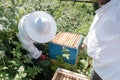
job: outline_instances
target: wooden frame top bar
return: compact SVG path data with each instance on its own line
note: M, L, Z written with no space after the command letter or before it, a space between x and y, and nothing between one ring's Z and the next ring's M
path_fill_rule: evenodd
M82 35L69 32L59 32L51 42L61 45L70 47L74 47L77 48L83 36Z

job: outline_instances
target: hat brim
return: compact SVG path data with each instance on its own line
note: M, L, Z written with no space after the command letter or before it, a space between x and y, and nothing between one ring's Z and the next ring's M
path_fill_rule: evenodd
M45 12L41 11L37 11L35 12L34 12L30 14L29 15L27 18L27 22L25 27L26 29L26 31L29 37L33 40L40 43L45 43L51 41L56 34L57 29L55 20L54 19L51 15ZM34 22L36 18L39 18L37 17L42 17L47 19L49 22L51 26L51 27L48 33L44 34L40 34L39 32L34 29Z

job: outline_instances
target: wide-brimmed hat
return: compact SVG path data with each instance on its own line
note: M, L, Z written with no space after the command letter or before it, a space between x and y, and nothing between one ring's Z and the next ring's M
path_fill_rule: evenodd
M33 41L41 43L45 43L51 41L52 39L56 34L57 28L56 27L56 23L53 17L49 14L43 11L37 11L30 13L26 16L24 30L25 28L26 33L30 39L31 38Z

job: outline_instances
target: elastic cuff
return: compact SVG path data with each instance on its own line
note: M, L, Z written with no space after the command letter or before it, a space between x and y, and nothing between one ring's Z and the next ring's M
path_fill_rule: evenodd
M43 51L37 51L31 56L35 59L37 59L41 56L42 52Z

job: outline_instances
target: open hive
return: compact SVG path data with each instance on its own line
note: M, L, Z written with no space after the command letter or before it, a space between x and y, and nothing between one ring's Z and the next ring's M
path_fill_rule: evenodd
M78 73L67 70L66 69L58 68L55 73L52 79L53 80L90 80L89 77L81 74L78 74Z
M72 64L76 64L78 53L80 48L79 48L81 45L83 37L81 34L77 34L69 32L59 32L53 39L50 43L49 41L49 54L50 58L56 59L56 58L58 55L61 56L65 55L64 60L66 62Z
M73 47L74 48L78 47L80 41L83 36L79 34L72 33L68 32L59 32L56 36L51 42L65 46Z

